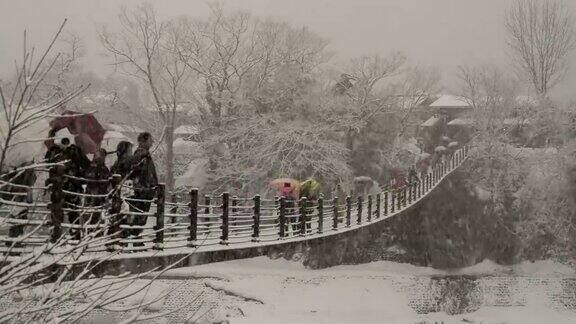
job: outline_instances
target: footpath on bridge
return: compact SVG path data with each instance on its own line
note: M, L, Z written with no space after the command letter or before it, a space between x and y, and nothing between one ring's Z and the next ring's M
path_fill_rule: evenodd
M188 202L166 202L163 184L157 187L155 198L150 200L137 200L124 194L126 185L117 177L110 179L112 190L106 195L89 195L64 191L69 195L78 195L84 203L92 198L104 199L105 203L99 206L87 206L83 203L74 208L54 206L50 201L23 202L22 193L17 190L7 191L7 187L18 188L23 186L26 191L41 192L55 189L47 187L27 187L4 181L0 182L0 226L10 227L9 235L1 235L2 246L0 251L4 256L4 262L21 259L23 255L33 255L38 259L48 256L62 264L84 262L88 260L120 260L169 256L185 256L199 253L237 250L275 246L292 242L300 242L327 238L363 228L400 214L423 199L468 158L469 148L465 146L431 168L425 177L402 188L385 190L375 195L352 197L321 198L316 201L309 201L304 197L296 202L289 203L282 197L267 199L258 196L243 198L233 196L226 192L218 196L200 196L197 189L190 190ZM84 233L79 241L65 232L56 244L49 242L53 225L50 220L53 213L66 213L74 210L82 215L100 214L100 220L95 223L80 224L62 223L61 228L67 230L78 230ZM140 238L126 237L110 230L120 217L132 217L149 216L153 224L139 225L119 224L118 229L127 231L136 229L143 231ZM149 213L143 213L119 210L119 206L124 202L136 202L153 204ZM26 217L14 217L14 210L26 209ZM37 194L41 199L46 195ZM38 172L49 172L45 169Z

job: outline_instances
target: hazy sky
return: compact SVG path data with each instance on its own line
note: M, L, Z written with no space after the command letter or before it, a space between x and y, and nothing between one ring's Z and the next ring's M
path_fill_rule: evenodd
M228 6L246 9L259 16L276 17L296 25L307 25L319 34L331 40L330 48L338 53L336 61L360 54L385 53L395 50L403 51L414 64L438 66L448 79L458 64L480 62L506 62L504 41L503 14L511 0L235 0L227 0ZM69 18L68 30L77 33L84 39L86 51L84 63L101 74L106 74L109 69L105 64L107 60L96 38L97 25L114 23L121 5L134 5L143 1L132 0L0 0L0 76L6 76L6 69L13 69L11 62L21 55L22 30L26 28L31 35L30 39L40 45L45 45L49 36L55 31L62 19ZM168 17L182 15L202 16L207 13L207 1L191 0L152 1L160 15ZM565 95L571 92L571 84L576 84L576 77L572 71L558 91ZM576 1L569 0L570 5L576 8ZM576 66L576 54L573 61Z

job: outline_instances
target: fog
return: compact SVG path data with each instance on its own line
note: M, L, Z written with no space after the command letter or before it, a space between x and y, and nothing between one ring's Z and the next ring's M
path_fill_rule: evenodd
M298 25L306 25L319 34L331 40L330 48L337 54L332 61L334 65L350 57L363 54L385 53L395 50L404 52L413 64L437 66L442 72L445 88L453 87L453 71L459 64L489 62L498 64L507 63L503 17L510 0L360 0L356 1L338 0L300 0L286 1L264 0L247 0L242 1L223 1L229 8L238 8L249 11L258 16L276 18ZM120 7L135 5L143 1L135 0L124 1L106 0L83 1L67 0L39 1L29 0L15 1L0 0L0 76L13 72L13 60L21 55L22 30L28 29L30 41L39 45L47 43L49 36L55 31L62 19L69 18L67 30L79 34L84 42L85 50L84 65L102 76L110 73L111 69L96 36L97 26L114 24ZM202 16L208 12L208 1L190 0L170 0L153 2L160 15L168 17L181 15ZM562 84L556 88L555 95L564 99L571 99L571 89L576 80L571 71ZM576 62L574 53L571 61Z

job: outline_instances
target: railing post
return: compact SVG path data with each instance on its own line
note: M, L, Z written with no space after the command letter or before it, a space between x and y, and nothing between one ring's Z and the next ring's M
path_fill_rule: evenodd
M50 198L50 203L48 207L50 211L50 221L53 227L51 233L50 242L55 243L59 240L62 234L62 228L61 224L64 218L63 206L64 202L63 186L64 174L64 166L58 165L49 169L49 177L46 181L46 185L49 185L51 193Z
M156 234L154 249L163 250L164 238L164 220L165 214L164 216L165 208L165 184L158 184L156 188L157 199L156 200L156 224L155 228Z
M367 221L370 222L372 218L372 196L370 195L368 195L367 210Z
M409 183L407 189L408 187L408 204L411 204L412 200L412 190L414 187L414 183Z
M300 235L305 237L306 233L306 227L307 203L308 201L306 197L302 197L300 200L299 204L300 210L300 217L299 221L300 225Z
M384 194L384 210L383 214L385 217L388 213L388 201L389 195L388 191L385 191Z
M423 180L421 179L418 183L417 192L417 196L418 198L422 197L423 187Z
M197 188L193 188L190 192L190 204L189 202L190 212L189 218L190 225L189 229L190 233L189 241L191 242L189 246L194 246L194 243L197 239L198 217L198 202L199 194Z
M237 209L238 203L238 198L235 194L233 197L232 195L231 206L232 207L231 210L230 217L232 218L232 222L231 224L235 227L237 224L237 218L236 218L238 211L238 207ZM233 230L234 233L237 230Z
M404 187L403 192L403 206L406 207L407 205L407 200L410 189L410 184L408 184Z
M254 203L253 216L253 233L252 237L253 237L252 241L257 242L255 241L259 241L260 227L261 204L261 199L260 195L255 195L253 199Z
M396 190L397 194L397 210L400 211L402 207L402 199L403 201L402 193L402 189L398 189Z
M285 197L281 197L279 200L279 234L280 238L285 238L286 210L285 211L286 206Z
M378 193L376 197L376 218L380 218L381 216L381 193Z
M346 227L350 227L351 223L351 213L352 205L351 198L352 197L348 196L346 198Z
M205 195L204 197L205 205L204 214L209 215L211 211L210 208L211 201L211 197L209 195ZM212 224L208 224L211 222L211 218L205 216L204 221L209 223L205 225L207 229L210 229L211 225ZM208 232L211 232L211 230L208 230Z
M394 213L395 209L395 201L397 190L393 189L390 193L391 198L390 211L392 213Z
M106 248L110 251L114 251L114 245L118 238L122 237L121 232L120 226L120 222L122 218L120 214L122 202L121 195L120 185L122 177L118 174L115 174L109 179L111 188L113 188L113 195L110 197L111 201L109 212L110 216L110 224L107 233L110 237L112 242L106 244Z
M221 215L222 224L221 226L222 234L220 238L221 240L220 244L228 244L229 230L229 193L225 192L222 195L222 217Z
M323 207L324 198L321 194L318 200L318 224L318 232L319 234L323 233L324 213L324 205Z
M209 195L205 195L205 214L210 214L210 209L211 199Z
M337 230L338 228L338 197L334 197L332 201L333 210L333 222L332 226L333 230Z
M363 198L362 196L358 196L357 201L357 223L359 226L362 222L362 216L363 202Z

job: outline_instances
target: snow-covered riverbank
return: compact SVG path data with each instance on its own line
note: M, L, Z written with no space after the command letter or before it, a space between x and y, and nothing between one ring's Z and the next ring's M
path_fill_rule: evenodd
M309 270L297 262L280 259L272 260L265 257L210 264L195 267L175 269L165 275L171 279L195 277L206 281L207 286L244 300L240 307L244 316L228 317L231 323L438 323L576 323L576 313L568 307L559 307L557 298L558 292L570 294L558 283L576 278L575 272L569 267L549 261L527 262L511 267L499 266L487 261L472 267L450 271L446 271L384 261L359 265L339 266L321 270ZM483 286L481 299L483 304L473 312L454 315L449 315L444 312L420 313L413 299L424 299L439 293L437 284L425 284L432 278L445 278L445 276L469 276L489 278L486 283L476 285L474 289ZM497 286L517 285L512 288L501 287L510 297L508 305L494 306L499 303L490 295L490 287ZM454 296L452 302L458 302L458 296Z

